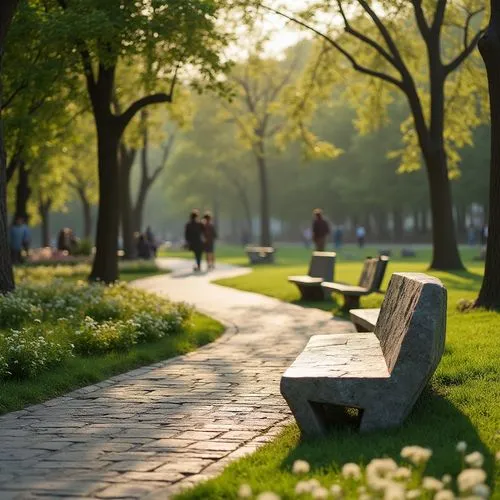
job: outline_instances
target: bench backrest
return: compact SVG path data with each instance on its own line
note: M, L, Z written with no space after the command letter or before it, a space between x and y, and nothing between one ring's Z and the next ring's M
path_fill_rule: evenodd
M334 279L334 271L336 256L336 252L317 252L313 252L309 267L308 275L315 278L322 278L323 281L332 282Z
M359 286L366 289L371 292L378 291L380 287L385 274L385 272L389 258L385 256L381 256L377 258L367 258L365 261L358 285Z
M381 309L375 329L375 334L379 340L391 377L399 379L409 387L422 384L422 388L435 370L444 352L446 325L447 292L439 279L420 273L394 273L391 278Z

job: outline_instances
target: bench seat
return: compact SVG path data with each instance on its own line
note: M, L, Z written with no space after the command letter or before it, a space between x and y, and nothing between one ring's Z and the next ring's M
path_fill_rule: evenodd
M324 335L312 336L304 350L282 376L280 389L304 435L315 436L327 433L330 422L339 422L339 409L358 409L360 431L372 431L401 425L410 412L425 386L436 369L444 352L446 328L446 290L438 279L420 273L395 273L392 277L373 332Z
M293 276L288 276L288 281L295 284L298 288L300 292L302 300L317 301L325 300L326 296L324 291L321 286L324 281L333 280L336 256L336 252L313 252L310 263L307 275Z
M350 309L350 317L352 322L355 326L358 332L373 332L379 316L380 312L380 308L374 308L370 309Z
M275 248L271 247L257 247L247 246L245 249L250 262L250 264L270 264L274 263Z
M390 376L378 338L372 333L346 333L331 335L316 335L312 337L304 350L287 370L283 376L287 378L333 377L344 378L356 378L363 377L386 378Z
M331 283L327 282L322 285L324 289L329 290L340 293L344 295L356 295L360 296L369 294L371 293L369 289L360 286L352 285L337 283Z

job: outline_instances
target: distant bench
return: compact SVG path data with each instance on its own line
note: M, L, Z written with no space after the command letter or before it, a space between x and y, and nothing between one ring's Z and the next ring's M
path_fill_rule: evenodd
M350 315L350 319L355 326L358 332L373 332L379 316L380 312L380 308L374 308L372 309L352 309L349 311Z
M313 336L303 351L281 378L281 392L288 404L302 432L307 435L324 434L328 429L328 423L339 409L348 409L358 411L361 432L394 427L402 424L438 365L443 354L445 344L447 295L444 287L438 279L420 273L395 273L392 277L373 333L351 333Z
M366 258L358 285L350 285L341 283L329 282L323 282L321 286L325 290L325 294L335 292L344 295L344 302L343 309L347 311L353 308L359 308L360 297L379 291L383 280L389 259L387 256L380 256L377 258Z
M289 276L288 281L297 285L301 294L301 299L304 300L316 301L325 299L325 293L321 286L323 281L331 281L334 277L334 271L336 256L336 252L313 252L309 266L308 275L300 276Z
M246 252L249 258L250 264L265 264L274 263L275 249L271 247L256 247L246 246Z

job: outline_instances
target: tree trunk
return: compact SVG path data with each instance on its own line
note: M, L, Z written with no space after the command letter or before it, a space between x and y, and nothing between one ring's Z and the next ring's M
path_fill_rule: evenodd
M101 281L105 283L114 283L118 278L118 233L120 214L118 199L120 199L120 176L117 155L120 134L117 126L108 120L96 117L96 123L98 139L98 164L99 186L99 206L96 236L96 252L91 273L89 279L93 281Z
M488 236L484 276L482 286L478 297L474 306L500 310L500 64L500 0L491 0L491 16L489 25L479 44L479 48L487 69L490 101L491 123L491 152Z
M14 281L8 241L8 227L7 214L6 191L7 178L6 177L6 163L5 150L3 136L3 127L0 120L0 293L7 293L14 290ZM2 87L1 82L3 51L4 43L8 28L17 6L18 0L3 0L0 4L0 105L2 101Z
M41 247L50 247L50 211L51 201L44 202L40 199L39 206L39 212L41 219Z
M393 211L394 233L394 242L402 242L403 240L404 231L403 216L400 207L396 207Z
M134 237L134 233L141 230L136 227L134 210L132 206L130 178L132 168L135 158L135 150L129 150L122 144L120 147L119 166L122 185L120 193L120 203L121 223L123 243L123 248L126 259L132 260L137 257L137 250Z
M272 246L272 242L270 224L269 194L268 190L267 167L263 151L257 156L257 161L259 172L260 198L260 245L263 246L268 247Z
M427 166L429 185L431 206L432 224L433 248L433 255L431 265L431 269L440 270L464 270L464 268L458 250L452 206L451 188L447 170L446 159L443 152L435 158L427 160Z
M78 190L79 197L82 204L83 224L83 238L88 241L91 241L92 237L92 210L91 205L87 198L83 189Z
M22 217L27 223L28 219L27 206L29 198L31 194L31 190L29 184L29 173L25 166L25 162L23 161L19 164L18 173L18 182L16 188L15 215L17 217Z

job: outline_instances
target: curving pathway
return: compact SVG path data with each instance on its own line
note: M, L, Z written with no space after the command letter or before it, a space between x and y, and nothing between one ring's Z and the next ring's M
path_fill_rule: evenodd
M290 412L279 391L280 376L312 334L352 331L351 323L333 319L330 314L314 309L305 309L256 294L238 291L213 284L209 280L239 275L250 270L223 265L209 274L193 275L188 261L169 259L160 262L174 271L170 274L137 281L135 286L166 296L176 301L186 301L227 325L229 331L219 340L195 352L120 375L98 384L80 389L61 397L0 417L0 500L41 498L164 499L180 489L218 474L229 462L255 450L260 445L271 440L290 419Z

